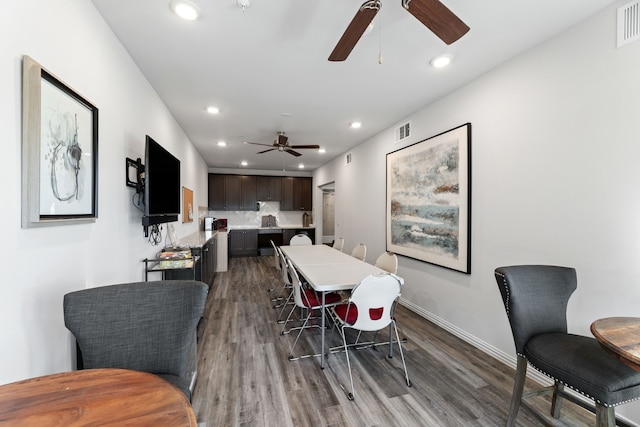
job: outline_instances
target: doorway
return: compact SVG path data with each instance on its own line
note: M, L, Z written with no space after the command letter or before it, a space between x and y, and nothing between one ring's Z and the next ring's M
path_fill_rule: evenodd
M333 243L335 236L335 186L333 182L319 187L322 191L322 243L329 244Z

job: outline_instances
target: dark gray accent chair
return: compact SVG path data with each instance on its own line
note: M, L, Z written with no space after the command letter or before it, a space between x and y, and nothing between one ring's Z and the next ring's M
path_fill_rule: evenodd
M528 363L555 381L553 386L537 391L531 394L553 393L551 415L559 419L562 397L593 411L593 407L565 391L564 385L582 394L595 402L596 423L598 427L612 427L616 424L614 406L640 398L640 373L620 362L602 348L594 338L567 333L566 311L569 298L577 287L576 271L572 268L556 266L534 265L523 265L496 268L495 274L514 338L517 356L517 369L507 426L514 426L520 404L527 406L540 418L545 419L526 403L523 391Z
M158 375L179 388L190 400L191 394L190 386L197 362L196 347L196 333L198 322L202 318L209 287L203 282L187 280L167 280L163 281L130 283L99 287L72 292L65 295L63 304L65 325L76 337L79 369L102 368L121 368L147 372Z

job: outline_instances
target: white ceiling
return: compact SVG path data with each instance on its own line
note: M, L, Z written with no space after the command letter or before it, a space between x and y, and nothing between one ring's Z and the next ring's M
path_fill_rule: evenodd
M522 52L563 31L614 1L610 0L449 0L442 1L472 29L458 42L447 46L401 6L401 0L384 0L373 31L361 39L345 62L329 62L327 58L363 0L251 0L251 5L243 13L234 0L193 0L202 12L197 21L184 21L171 12L168 0L92 0L97 8L209 165L216 168L238 168L241 160L247 160L249 169L294 170L301 161L307 170L313 170L399 121ZM292 145L318 144L327 150L324 155L312 150L301 150L301 158L275 151L263 154L255 154L265 147L243 144L244 140L272 144L278 131L285 131ZM430 59L439 54L451 54L455 59L447 69L436 70L427 65ZM204 110L209 105L220 107L220 114L213 116ZM352 121L362 121L362 128L355 130L348 128ZM220 139L228 143L223 149L215 145ZM382 64L377 63L380 50L383 58Z

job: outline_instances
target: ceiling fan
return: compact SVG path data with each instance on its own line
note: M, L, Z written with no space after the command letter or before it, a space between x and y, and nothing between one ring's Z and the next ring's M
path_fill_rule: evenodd
M449 9L438 0L401 0L404 8L428 28L447 45L452 44L468 32L470 28ZM345 61L382 6L380 0L367 0L361 5L356 14L333 50L329 57L329 61Z
M275 150L277 150L280 152L286 152L297 157L302 155L302 154L292 149L318 149L321 147L318 145L296 145L290 146L288 143L288 138L284 132L278 132L277 137L274 141L272 145L260 143L250 142L244 141L245 144L259 145L266 146L271 148L259 152L256 154L260 154Z

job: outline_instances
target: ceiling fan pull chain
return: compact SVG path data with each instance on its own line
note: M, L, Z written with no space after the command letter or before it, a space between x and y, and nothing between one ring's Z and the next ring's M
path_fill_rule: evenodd
M381 16L378 20L379 32L379 50L378 63L381 64L382 64L383 60L382 51L382 22Z

